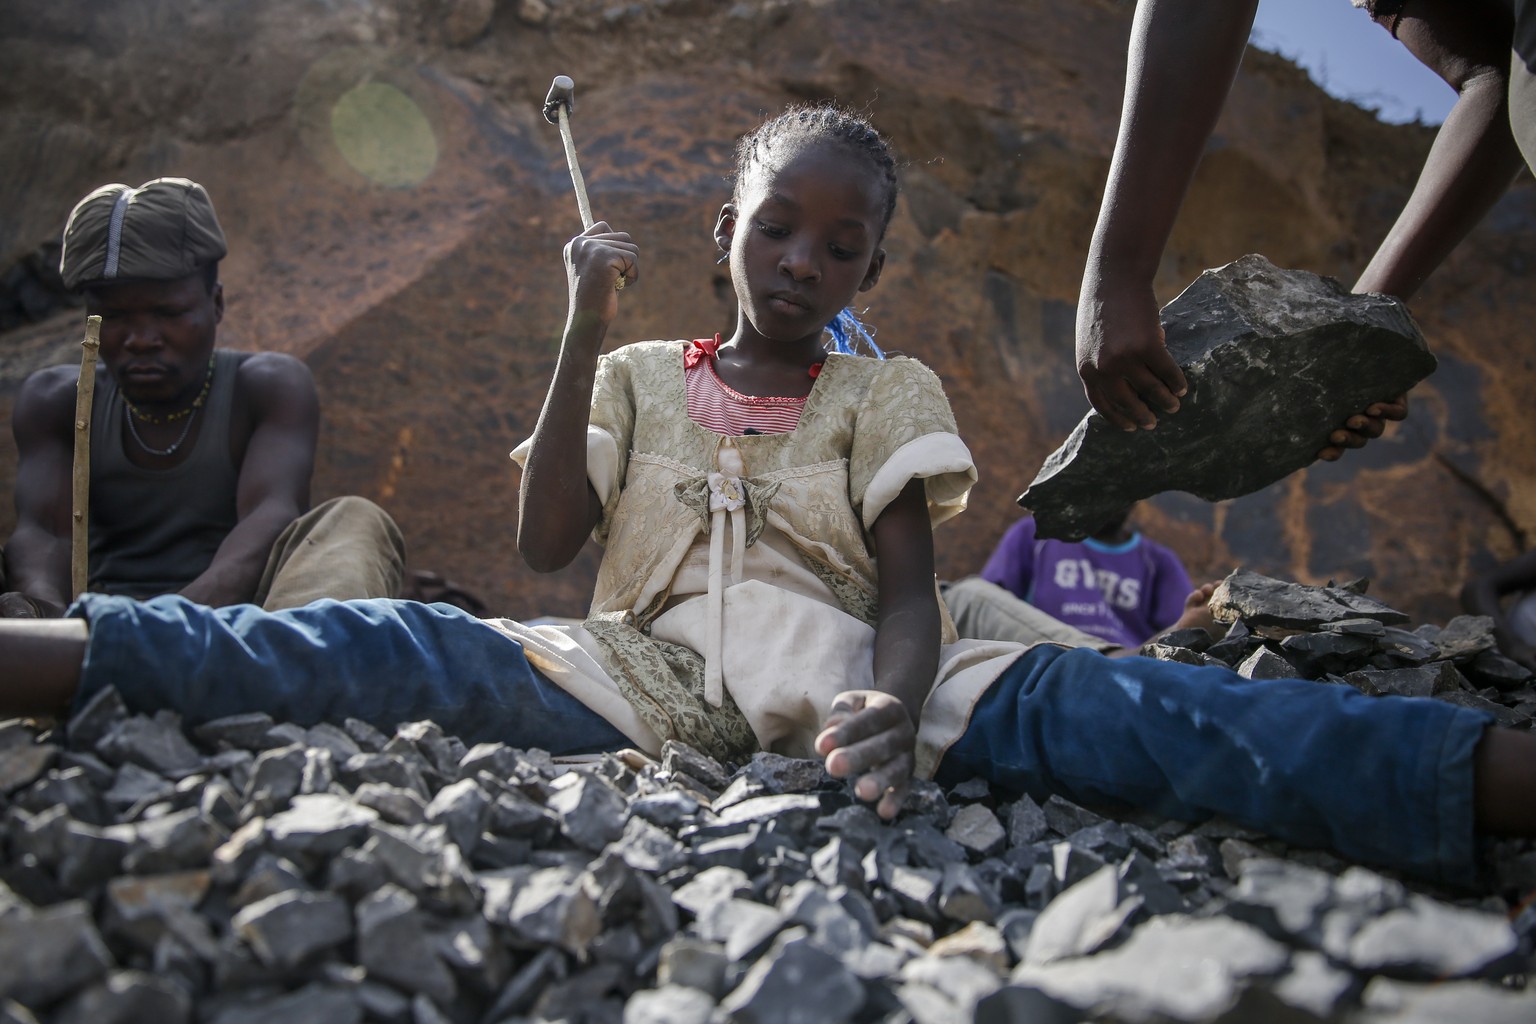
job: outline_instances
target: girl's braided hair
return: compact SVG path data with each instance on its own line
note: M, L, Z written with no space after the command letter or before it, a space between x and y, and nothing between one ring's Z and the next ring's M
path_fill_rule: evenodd
M899 188L895 156L888 142L872 124L863 117L829 103L793 106L744 135L736 145L733 184L737 190L753 165L765 162L774 146L819 141L835 142L864 157L880 172L885 186L883 213L880 228L882 238L894 212ZM851 306L841 311L827 328L835 351L856 354L855 343L860 342L877 358L885 357L873 340L871 331L861 323Z

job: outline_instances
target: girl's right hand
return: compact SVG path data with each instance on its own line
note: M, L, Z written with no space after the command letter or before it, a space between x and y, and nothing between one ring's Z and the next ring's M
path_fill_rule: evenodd
M835 698L830 713L814 743L815 751L825 759L826 771L835 778L855 778L854 791L858 798L875 804L881 819L890 820L896 817L909 790L915 763L916 728L905 705L893 695L877 690L856 690L843 692Z
M569 286L570 314L573 321L586 315L606 324L616 318L618 307L616 293L621 279L628 285L638 281L638 247L627 232L612 231L606 222L595 222L592 227L572 239L565 247L564 254Z

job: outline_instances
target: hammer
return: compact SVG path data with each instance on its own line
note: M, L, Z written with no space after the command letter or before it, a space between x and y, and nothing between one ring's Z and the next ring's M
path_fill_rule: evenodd
M558 125L584 229L590 229L594 222L569 123L569 117L574 105L574 82L569 76L557 75L553 79L542 109L543 116L549 123ZM622 276L617 280L616 289L623 289L627 280Z

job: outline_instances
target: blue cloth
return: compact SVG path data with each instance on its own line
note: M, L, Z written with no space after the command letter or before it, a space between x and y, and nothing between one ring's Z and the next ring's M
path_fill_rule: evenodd
M257 710L304 726L354 717L390 732L400 723L429 719L468 743L497 741L563 756L621 749L631 742L608 722L537 672L528 662L519 643L457 607L386 599L319 602L269 613L252 604L210 609L172 594L138 602L122 597L87 593L69 612L89 621L89 642L76 701L77 708L103 687L116 686L129 708L143 712L170 707L192 723Z
M1134 806L1189 821L1219 814L1294 843L1329 847L1349 856L1456 883L1473 880L1472 752L1489 718L1438 700L1363 696L1347 686L1293 680L1251 681L1229 671L1042 645L1027 649L979 701L967 732L946 752L937 775L948 784L974 775L1041 799L1053 792L1081 803ZM70 611L91 624L77 706L105 686L115 686L133 710L175 709L192 722L257 710L303 725L356 717L387 730L402 722L430 719L467 742L498 741L567 755L617 749L630 744L623 734L532 668L517 642L454 606L390 600L324 601L272 613L249 605L212 610L171 595L144 601L88 594Z
M1133 806L1187 821L1218 814L1296 844L1331 848L1347 856L1450 882L1469 884L1475 877L1472 752L1491 719L1484 714L1432 699L1367 697L1350 687L1300 680L1249 680L1220 667L1195 667L1137 657L1112 660L1092 651L1043 645L1028 649L990 689L974 709L968 730L944 755L937 779L952 784L974 774L1041 799L1052 792L1084 804Z

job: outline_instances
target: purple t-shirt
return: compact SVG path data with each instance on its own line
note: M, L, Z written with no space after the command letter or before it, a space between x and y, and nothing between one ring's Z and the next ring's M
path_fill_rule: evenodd
M1179 619L1192 586L1184 567L1172 551L1135 533L1123 544L1111 545L1091 539L1075 542L1036 538L1034 518L1026 517L1008 529L981 572L982 577L1008 590L1061 621L1122 646L1135 647Z

